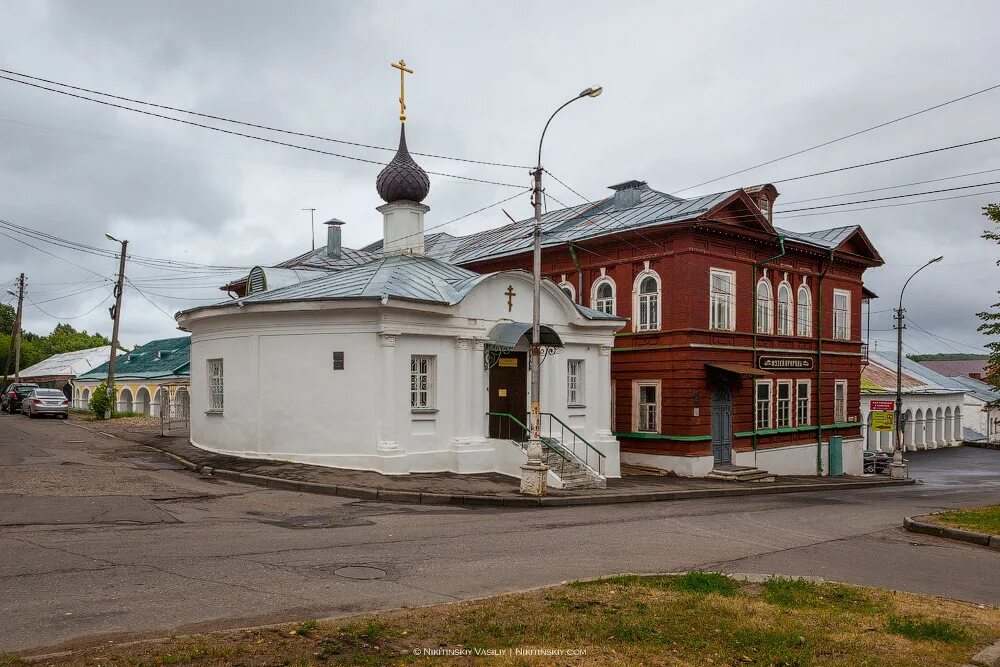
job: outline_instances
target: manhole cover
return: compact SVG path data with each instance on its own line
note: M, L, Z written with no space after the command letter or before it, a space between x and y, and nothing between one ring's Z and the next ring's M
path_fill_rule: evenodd
M345 566L334 571L335 575L350 579L361 580L373 580L382 578L386 576L387 572L379 568L367 566Z

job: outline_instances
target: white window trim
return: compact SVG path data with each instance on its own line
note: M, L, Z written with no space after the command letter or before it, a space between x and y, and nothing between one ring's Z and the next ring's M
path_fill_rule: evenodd
M586 364L584 359L567 359L567 406L577 408L586 406ZM570 386L570 380L572 376L569 370L575 366L577 367L575 397Z
M662 329L662 317L663 295L662 282L658 274L651 269L645 269L636 276L633 285L633 313L634 331L657 331ZM641 283L648 277L652 277L655 281L657 286L656 297L656 327L643 326L639 318L640 310L639 306L641 297L640 288Z
M803 282L796 292L796 313L795 332L797 336L808 337L812 337L812 293L810 288ZM801 331L803 322L799 312L804 302L805 306L806 315L805 324L805 331ZM806 299L802 300L802 293L804 290L807 295Z
M777 331L778 335L789 336L795 335L795 309L796 305L795 292L787 279L780 282L777 289L777 297L775 300L775 318L777 322ZM781 300L782 288L786 289L789 297L787 315L782 322L778 306ZM782 333L782 324L786 325L785 331Z
M773 285L767 277L761 277L757 282L755 286L754 299L755 317L756 321L755 328L757 334L773 334L774 328L775 299L774 294ZM762 321L759 313L761 300L759 294L760 288L762 284L767 286L768 292L767 306L765 309L766 321Z
M775 381L775 390L773 399L775 410L774 428L792 428L795 424L795 405L794 384L791 379L781 379ZM779 423L779 414L780 386L788 386L788 423L783 426Z
M558 284L559 289L564 291L568 289L570 293L570 299L576 304L576 293L575 289L573 285L567 281L563 281Z
M795 394L795 418L797 426L804 426L811 425L811 379L801 379L796 381ZM807 387L806 392L806 419L804 422L798 418L798 387L803 386Z
M426 411L437 411L436 395L437 359L436 355L413 354L410 358L409 378L410 382L410 405L411 411L419 412ZM414 371L414 362L422 359L427 360L427 367L426 371L427 387L424 391L427 393L426 403L422 405L414 403L415 394L419 393L422 390L414 389L413 384L415 375L419 375L419 372Z
M208 408L207 412L213 414L224 414L224 360L221 358L206 359L206 378L208 401ZM213 390L213 379L218 378L219 392ZM214 370L215 366L219 370L218 375L215 375Z
M731 331L736 331L736 272L731 270L715 268L710 268L709 283L709 328L714 330ZM712 287L712 280L715 275L725 275L730 278L731 292L729 296L728 313L729 327L718 327L714 326L713 318L714 314Z
M660 380L632 380L632 432L637 433L643 432L652 433L659 433L661 426L663 400ZM640 431L639 426L639 410L640 406L639 395L639 388L642 386L654 386L656 390L656 409L655 420L656 422L654 431Z
M851 293L849 290L835 289L833 291L833 338L837 340L851 340L852 309L851 304ZM836 304L838 295L846 297L846 314L845 335L839 337L837 327L837 311Z
M756 380L754 383L753 406L754 412L753 414L755 430L764 430L772 428L774 405L774 396L772 380ZM767 423L762 425L759 422L758 415L759 411L758 386L766 385L768 388L768 398Z
M846 423L848 415L848 381L845 379L835 380L834 403L834 423ZM843 386L843 411L842 415L837 415L837 388Z
M598 306L598 290L602 284L607 284L611 287L612 293L610 298L611 304L611 315L615 315L617 311L616 305L617 289L615 282L611 277L606 275L601 277L593 284L591 292L591 308L602 312Z

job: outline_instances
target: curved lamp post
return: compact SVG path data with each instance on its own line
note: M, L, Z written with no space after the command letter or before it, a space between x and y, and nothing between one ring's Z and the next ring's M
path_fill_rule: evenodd
M542 215L542 175L543 169L541 161L542 146L548 126L559 112L571 103L584 98L596 98L604 91L601 86L587 87L573 98L564 103L553 112L544 126L539 143L536 167L533 173L534 180L533 193L534 215L533 246L533 306L532 335L530 353L530 394L531 410L529 418L529 440L527 450L528 463L522 467L521 492L528 495L544 495L546 488L547 467L543 462L543 452L540 434L540 318Z
M893 461L890 465L890 476L894 479L903 479L906 475L906 467L903 462L904 428L902 421L902 361L903 349L902 336L904 316L903 301L903 295L908 284L918 273L932 264L942 260L944 256L937 256L926 263L911 274L901 289L898 308L896 312L897 340L896 394L895 415L895 426L896 432Z

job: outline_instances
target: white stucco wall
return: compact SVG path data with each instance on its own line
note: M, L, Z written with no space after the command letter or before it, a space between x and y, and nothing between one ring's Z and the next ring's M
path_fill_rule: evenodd
M945 390L919 393L904 392L901 407L903 414L909 413L910 419L904 421L904 446L907 451L914 451L918 449L932 449L960 445L962 440L962 424L965 417L965 393ZM894 434L889 432L875 432L868 429L871 400L895 400L895 394L861 392L862 437L867 450L892 452Z
M236 455L285 460L395 474L438 471L518 473L523 454L509 443L486 440L488 373L484 366L484 340L499 318L530 322L530 283L520 271L478 284L458 307L427 306L398 301L381 304L377 302L286 304L206 312L181 320L192 333L191 363L192 443L209 450ZM617 440L611 435L610 350L618 323L585 321L554 285L544 292L541 318L558 332L566 345L542 363L542 411L551 412L606 455L601 468L606 477L620 476ZM435 410L411 410L409 381L411 355L435 356ZM586 405L569 409L566 400L566 376L568 359L584 360ZM210 359L224 360L224 413L208 413L207 366ZM333 370L333 351L345 352L345 369ZM507 287L511 286L519 294L508 311Z

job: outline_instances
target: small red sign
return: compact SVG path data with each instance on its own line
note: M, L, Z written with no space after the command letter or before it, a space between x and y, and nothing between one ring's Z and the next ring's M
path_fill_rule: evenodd
M895 411L895 401L891 400L870 400L870 409L873 411Z

